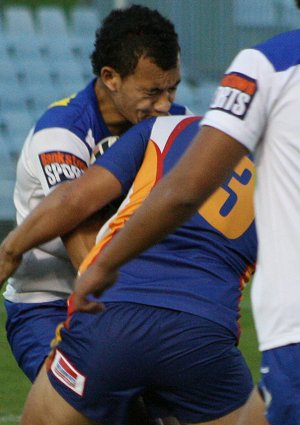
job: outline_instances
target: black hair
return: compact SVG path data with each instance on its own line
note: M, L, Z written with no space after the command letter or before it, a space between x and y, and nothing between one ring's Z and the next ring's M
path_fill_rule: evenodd
M101 27L96 32L95 48L91 56L91 60L93 71L96 76L100 75L101 69L105 66L110 66L116 70L123 78L133 73L137 65L139 59L143 56L150 58L157 66L164 70L169 70L176 67L180 50L178 39L173 23L161 15L157 10L153 10L136 4L124 9L114 9L104 20Z
M300 10L300 0L296 0L296 4L297 8L299 8Z

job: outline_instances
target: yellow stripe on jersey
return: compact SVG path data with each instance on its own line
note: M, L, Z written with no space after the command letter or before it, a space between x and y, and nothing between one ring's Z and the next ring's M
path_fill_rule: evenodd
M70 96L54 102L50 104L48 108L51 108L57 106L67 106L70 102L72 99L76 97L76 93L75 93Z
M82 263L79 269L79 273L83 273L91 264L104 247L119 230L123 228L126 222L133 214L149 194L156 182L158 167L161 161L161 155L159 150L154 142L150 140L147 147L142 165L126 198L117 212L108 222L108 228L106 232L99 242L94 246Z

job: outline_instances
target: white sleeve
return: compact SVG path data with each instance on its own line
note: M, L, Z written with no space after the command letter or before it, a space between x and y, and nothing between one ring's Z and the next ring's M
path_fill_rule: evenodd
M73 179L79 177L89 165L91 157L90 151L85 143L73 133L66 129L60 128L51 128L39 131L35 133L25 146L26 154L28 160L26 165L30 165L32 175L39 180L45 195L60 183L64 181ZM90 146L91 150L94 147Z
M267 118L270 107L270 88L272 84L272 80L275 73L272 65L262 53L254 49L247 49L240 52L227 70L217 90L209 109L205 115L202 124L214 127L224 132L237 140L246 146L249 150L253 150L260 139L266 126Z

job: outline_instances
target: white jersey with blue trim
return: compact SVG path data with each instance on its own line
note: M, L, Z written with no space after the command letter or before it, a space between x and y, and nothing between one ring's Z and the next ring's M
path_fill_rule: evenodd
M24 144L17 166L17 179L14 194L17 224L21 223L31 210L39 204L43 198L61 182L79 177L94 159L94 148L102 154L116 139L109 131L100 113L94 89L95 78L83 90L72 96L53 103L41 117L29 134ZM60 238L56 239L24 254L22 264L12 278L10 278L4 296L8 300L14 302L46 302L69 297L76 274ZM186 107L173 103L169 113L176 115L191 113Z
M227 71L216 93L209 110L201 124L217 128L233 137L255 153L255 160L257 168L257 183L255 195L256 215L259 245L257 268L252 289L252 300L255 322L258 335L259 346L262 351L294 343L300 343L300 311L299 307L300 289L300 123L298 116L300 108L300 29L281 34L253 48L242 51L233 62Z

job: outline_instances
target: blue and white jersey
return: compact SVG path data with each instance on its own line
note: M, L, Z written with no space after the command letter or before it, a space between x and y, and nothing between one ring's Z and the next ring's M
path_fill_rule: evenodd
M192 218L165 239L133 260L121 267L118 281L113 287L107 290L101 298L102 301L132 302L172 309L186 312L204 317L225 326L238 336L239 303L242 289L254 270L257 244L254 220L253 198L254 184L254 165L250 157L244 157L228 179L207 201ZM148 195L155 185L175 164L189 145L199 130L200 116L180 117L174 116L146 120L126 132L112 148L96 160L97 164L109 170L122 184L124 194L128 194L117 212L102 228L98 236L99 241L81 266L80 271L85 270L102 249L123 226ZM188 184L182 175L182 184Z
M102 153L117 139L109 131L100 113L94 88L95 78L81 91L67 98L53 103L41 117L29 134L26 140L17 165L17 178L14 195L14 200L17 213L17 223L21 222L42 199L61 182L79 177L94 159L93 153L97 144L97 149ZM59 238L30 251L24 255L21 266L10 280L4 295L7 300L19 302L45 302L68 297L72 289L72 285L76 275L75 271L69 259L61 240ZM173 103L170 110L170 114L182 114L189 113L188 109L183 106Z
M264 43L243 51L238 55L228 69L217 91L214 99L202 123L219 129L233 137L255 153L258 180L255 193L256 216L259 245L257 269L252 290L252 300L256 327L261 351L285 345L300 342L300 312L299 308L300 290L300 165L300 122L298 115L300 108L300 30L295 30L274 37Z

